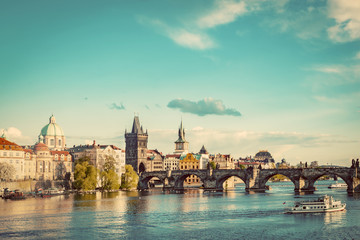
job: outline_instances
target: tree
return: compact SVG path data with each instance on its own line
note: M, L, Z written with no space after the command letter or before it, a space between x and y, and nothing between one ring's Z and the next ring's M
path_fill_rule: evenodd
M209 161L209 163L212 169L215 170L216 168L216 163L213 161Z
M16 170L14 166L6 162L2 162L1 164L0 162L0 179L7 181L13 178L15 174Z
M105 158L105 162L100 173L101 183L101 189L104 190L112 190L119 189L120 186L119 181L119 176L116 174L115 169L115 160L112 156L108 156Z
M130 190L135 189L137 188L139 177L131 165L125 165L125 174L122 175L121 188L122 189Z
M240 164L239 165L240 170L241 169L245 169L245 166Z
M90 164L90 160L89 157L83 157L76 161L76 163L74 175L74 187L79 190L83 190L87 191L89 190L93 190L96 188L97 178L97 170L94 166Z

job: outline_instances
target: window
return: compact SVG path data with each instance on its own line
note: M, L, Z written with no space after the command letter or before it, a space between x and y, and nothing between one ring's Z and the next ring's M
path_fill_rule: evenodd
M7 156L7 152L5 152L4 151L3 156Z
M58 142L59 146L61 146L61 140L60 138Z
M50 145L54 145L54 139L50 139Z

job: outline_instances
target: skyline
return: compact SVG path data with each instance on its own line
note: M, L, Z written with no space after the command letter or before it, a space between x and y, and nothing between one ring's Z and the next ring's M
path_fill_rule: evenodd
M322 164L349 165L352 158L360 158L360 25L360 2L340 0L322 1L229 1L159 1L155 3L139 1L126 2L112 1L105 2L76 0L59 2L37 1L5 2L0 10L0 26L4 35L0 40L1 113L0 129L10 129L9 140L21 145L34 144L42 128L52 113L64 131L68 146L90 143L94 140L101 144L113 144L125 149L124 131L131 129L134 114L139 115L141 125L149 131L149 148L166 153L173 153L179 124L182 118L191 151L198 152L203 144L210 153L232 154L236 158L254 155L260 150L268 150L277 162L284 158L291 163L318 161Z

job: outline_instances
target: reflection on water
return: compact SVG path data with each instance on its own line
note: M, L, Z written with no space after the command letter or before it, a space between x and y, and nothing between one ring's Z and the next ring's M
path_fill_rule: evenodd
M293 191L293 183L279 185L272 184L272 190L265 193L248 194L241 187L227 192L206 192L196 189L191 189L179 194L169 194L158 189L150 192L121 192L85 194L81 195L59 196L47 199L39 199L35 198L22 201L10 201L0 200L0 239L10 238L18 239L114 239L253 239L348 239L360 237L360 229L358 225L360 213L360 200L358 196L351 197L346 194L346 190L340 190L328 189L326 182L318 186L318 190L312 195L295 195ZM322 214L284 214L284 208L292 205L295 201L318 197L324 194L331 194L337 199L347 203L347 211Z

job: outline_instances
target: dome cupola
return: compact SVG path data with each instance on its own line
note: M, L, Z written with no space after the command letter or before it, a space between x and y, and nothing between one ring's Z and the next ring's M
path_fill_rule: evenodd
M52 116L49 119L49 123L42 128L40 133L38 142L46 144L49 148L51 150L64 150L65 148L65 137L64 133L62 129L56 122L54 115L50 115Z
M46 125L42 128L40 136L41 134L43 137L48 136L64 136L63 130L62 129L56 122L56 120L54 116L52 115L49 119L49 124Z

